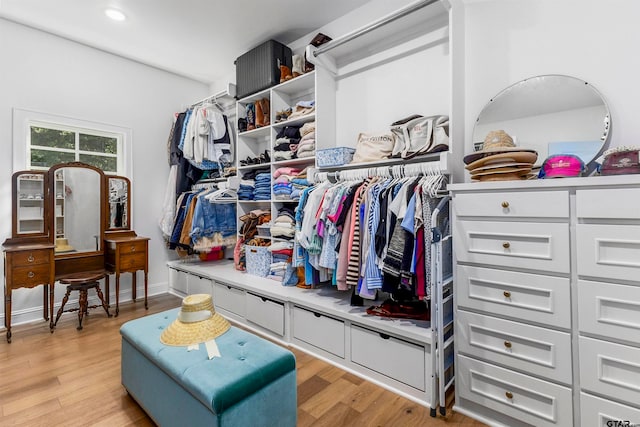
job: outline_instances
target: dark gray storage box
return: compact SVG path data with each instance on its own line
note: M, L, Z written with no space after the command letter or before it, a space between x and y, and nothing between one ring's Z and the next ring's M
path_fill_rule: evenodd
M273 40L269 40L254 48L237 58L235 62L236 68L236 86L237 98L242 98L280 83L280 64L285 65L291 68L292 64L292 52L290 48L280 42Z

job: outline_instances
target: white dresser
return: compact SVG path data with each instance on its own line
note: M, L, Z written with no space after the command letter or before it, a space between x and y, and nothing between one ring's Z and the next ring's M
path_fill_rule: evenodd
M451 185L456 298L456 410L491 425L518 426L628 426L640 423L640 176L623 176L460 184Z

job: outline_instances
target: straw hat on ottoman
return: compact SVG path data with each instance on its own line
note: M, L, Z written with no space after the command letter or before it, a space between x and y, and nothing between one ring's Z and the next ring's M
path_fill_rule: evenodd
M230 326L229 322L219 314L215 312L211 295L205 294L196 294L187 296L183 299L180 312L177 319L168 326L162 333L159 340L164 344L172 346L188 346L210 341L220 336L229 330Z

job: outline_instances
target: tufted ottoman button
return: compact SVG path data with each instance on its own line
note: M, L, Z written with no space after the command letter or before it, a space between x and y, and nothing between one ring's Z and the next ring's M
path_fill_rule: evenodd
M238 358L240 359L239 360L243 361L246 360L246 357L242 356Z
M240 346L244 346L245 344L245 342L243 341L241 341L237 344Z

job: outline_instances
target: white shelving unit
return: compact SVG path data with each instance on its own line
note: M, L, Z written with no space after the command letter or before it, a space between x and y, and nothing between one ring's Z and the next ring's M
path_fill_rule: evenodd
M456 171L453 165L457 156L462 170L463 126L455 126L456 122L464 123L462 102L464 39L461 27L464 14L459 0L421 0L364 27L316 48L307 48L307 57L317 65L315 71L239 100L236 104L236 118L246 117L247 104L266 98L270 100L270 125L237 134L237 164L239 177L247 171L265 167L272 173L277 167L315 165L315 158L268 162L263 164L242 166L239 161L266 152L271 155L278 130L289 124L299 124L316 120L316 150L343 146L355 147L358 132L388 128L392 122L412 114L448 114L450 118L450 150L410 160L414 162L427 161L436 165L442 173L453 175ZM438 407L444 412L444 394L453 381L453 310L451 254L451 238L440 230L432 251L434 255L431 321L380 318L366 314L366 307L350 306L350 293L327 288L308 289L281 286L278 282L236 271L231 263L204 264L177 262L169 262L169 287L179 295L201 292L212 293L217 310L229 318L273 339L299 348L431 408L434 416ZM315 99L315 112L302 118L275 123L276 113L300 101ZM270 210L273 218L280 206L289 202L276 200L261 201L238 201L237 217L257 208ZM388 160L372 164L346 165L342 169L395 165L405 160Z
M55 223L55 230L54 230L56 238L65 238L65 220L64 216L65 210L65 184L64 177L61 172L58 174L56 174L55 181L55 203L54 207Z

